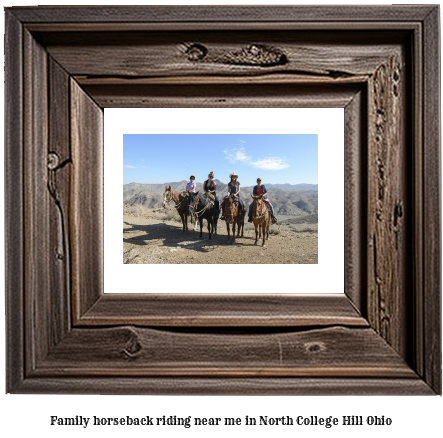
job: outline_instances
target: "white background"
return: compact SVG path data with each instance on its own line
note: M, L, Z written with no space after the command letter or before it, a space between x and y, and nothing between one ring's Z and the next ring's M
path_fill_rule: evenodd
M251 430L255 437L267 437L277 434L281 437L309 436L346 437L390 437L440 436L443 430L441 419L443 404L441 397L238 397L202 397L180 396L172 397L154 396L76 396L54 395L0 395L0 432L4 437L26 436L66 438L84 436L113 438L131 434L132 437L162 436L187 436L207 438L209 434L213 437L237 436L244 437L251 428L193 428L187 429L180 427L158 429L141 428L128 430L124 427L105 428L55 427L49 426L49 415L68 416L82 415L90 417L94 415L101 416L149 415L154 416L168 415L217 416L228 416L237 417L265 415L317 415L322 416L337 415L384 415L392 418L394 424L389 427L355 427L348 428L338 427L330 429L281 427L277 428L255 428ZM4 390L4 360L0 366L0 392ZM4 331L4 300L1 300L0 327ZM30 1L14 1L3 5L30 5ZM5 358L3 334L0 338L0 356ZM243 0L241 4L271 3L257 0ZM311 2L304 0L299 4L325 4L338 2ZM366 4L389 4L389 2L373 1L365 0ZM111 0L95 1L95 4L113 4ZM3 173L0 177L1 196L3 200ZM4 285L4 265L0 264L2 283ZM356 4L356 0L352 1L340 0L340 4ZM298 4L294 1L289 2L279 0L278 4ZM134 1L130 4L148 4ZM0 233L1 244L5 234ZM155 4L168 4L162 1ZM0 165L1 173L4 165ZM4 20L0 20L3 27ZM3 223L3 210L1 218ZM58 1L52 4L62 3ZM3 125L3 117L0 121Z
M147 109L105 109L104 199L105 207L104 221L105 231L105 293L141 293L145 292L170 293L174 291L173 283L164 285L171 265L152 264L148 265L134 264L130 265L122 263L122 234L123 134L269 134L318 134L319 216L318 264L284 265L262 265L269 274L262 278L263 291L279 293L344 293L344 110L340 108L313 108L307 109L289 108L151 108ZM243 293L248 293L251 278L258 265L226 265L230 272L235 276L239 290ZM213 270L199 269L199 276L204 284L206 278L212 285L211 293L225 293L221 282L213 281ZM189 265L174 265L174 274L179 278L189 270ZM199 131L195 131L195 120L199 120ZM245 131L245 126L253 127L253 131ZM271 235L268 246L274 245ZM257 255L264 250L257 247Z

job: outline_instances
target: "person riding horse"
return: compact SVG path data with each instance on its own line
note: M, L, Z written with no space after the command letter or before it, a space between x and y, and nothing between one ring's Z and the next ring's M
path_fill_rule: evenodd
M192 174L190 177L190 181L186 186L186 193L191 192L195 192L196 184L194 182L195 178Z
M240 197L240 184L237 179L238 179L238 175L234 172L233 173L229 175L230 179L230 181L228 184L228 196L230 196L238 201L238 214L240 215L243 209L243 202ZM221 220L225 219L222 212L222 215ZM222 211L223 213L223 208L224 202L223 200L222 207Z
M271 219L273 224L274 224L278 221L277 220L274 214L274 209L272 205L267 197L267 191L265 186L261 184L261 178L257 178L257 184L254 188L253 190L253 194L254 196L264 194L263 199L268 205L270 209L271 213ZM251 203L249 207L248 218L248 222L252 222L252 213L253 203Z
M208 176L208 178L203 184L203 191L211 197L213 196L216 209L216 214L218 215L220 208L219 201L216 192L216 184L214 180L213 182L214 175L215 174L211 171Z

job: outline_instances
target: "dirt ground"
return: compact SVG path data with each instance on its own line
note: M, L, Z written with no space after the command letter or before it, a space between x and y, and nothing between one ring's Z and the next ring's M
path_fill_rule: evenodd
M235 244L228 242L225 221L218 220L217 234L208 239L206 220L203 226L203 238L199 237L199 228L195 231L189 222L187 234L182 232L182 223L177 221L177 217L167 218L163 212L153 211L142 213L132 213L129 208L125 208L123 218L123 263L144 264L212 264L252 264L256 263L269 264L318 264L318 229L317 224L292 224L290 216L278 216L278 224L271 225L269 238L265 247L261 247L261 240L255 245L255 230L253 224L249 224L246 219L243 237L236 237Z

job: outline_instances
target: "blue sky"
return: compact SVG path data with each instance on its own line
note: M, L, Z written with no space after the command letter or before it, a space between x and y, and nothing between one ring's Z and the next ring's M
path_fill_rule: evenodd
M195 175L197 182L203 182L210 171L214 172L215 178L227 183L230 175L234 170L239 176L240 183L244 186L255 185L257 177L261 177L263 183L288 183L292 184L305 183L318 184L318 136L313 134L144 134L123 134L123 184L134 182L141 183L161 183L188 180L191 174Z

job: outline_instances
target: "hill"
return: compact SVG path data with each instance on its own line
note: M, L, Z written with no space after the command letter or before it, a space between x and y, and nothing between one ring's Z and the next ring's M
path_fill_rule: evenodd
M308 184L266 184L269 193L269 197L275 209L276 214L280 215L295 216L302 216L318 213L318 185ZM131 183L123 186L123 203L131 206L140 205L147 208L160 208L162 203L163 195L165 188L169 186L174 190L180 191L185 190L188 181L184 180L179 182L167 182L163 184L149 184ZM241 197L248 206L251 202L251 195L253 191L253 186L241 187ZM227 184L216 179L217 189L217 193L220 199L227 193ZM202 189L202 183L196 183L198 191Z

